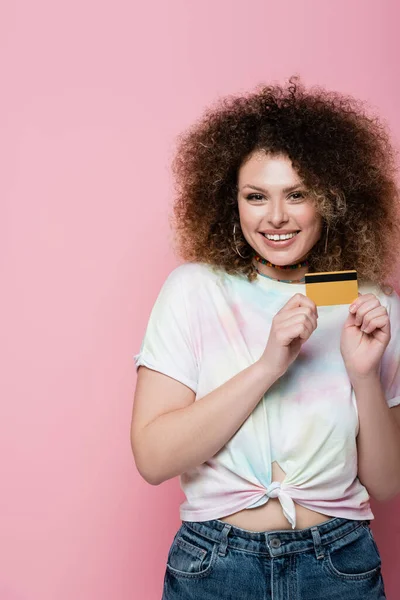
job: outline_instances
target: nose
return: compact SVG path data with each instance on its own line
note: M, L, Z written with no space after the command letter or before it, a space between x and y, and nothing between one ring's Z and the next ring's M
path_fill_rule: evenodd
M267 203L268 209L267 218L273 227L277 228L283 223L288 221L287 207L285 202L280 200L271 200Z

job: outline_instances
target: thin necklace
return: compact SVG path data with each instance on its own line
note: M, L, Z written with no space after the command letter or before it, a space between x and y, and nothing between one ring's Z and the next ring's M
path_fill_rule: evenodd
M305 277L299 280L291 280L277 279L264 274L259 271L257 267L255 267L256 270L258 274L271 280L280 282L289 283L304 283L305 281Z
M298 269L309 266L309 262L307 260L297 263L293 265L286 265L282 266L276 265L259 256L258 254L254 253L254 257L257 261L270 267L271 267L283 270ZM279 279L271 277L260 272L256 266L255 268L258 274L271 280L287 283L305 283L305 276L299 280L291 280Z

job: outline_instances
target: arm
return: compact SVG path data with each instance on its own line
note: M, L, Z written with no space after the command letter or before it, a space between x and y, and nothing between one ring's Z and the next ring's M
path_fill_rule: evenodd
M257 361L202 398L185 407L162 414L135 433L135 441L132 440L136 464L143 477L151 484L157 485L196 466L201 464L217 453L237 431L253 410L265 393L278 377L269 370L261 362ZM146 371L146 376L157 377L161 388L165 382L165 375ZM177 391L183 384L173 381ZM169 382L170 394L172 389Z
M380 501L392 498L400 492L400 405L396 407L400 399L400 300L397 294L382 297L384 307L374 294L360 294L359 298L353 303L354 309L345 324L342 334L342 351L356 398L360 424L357 440L359 478L373 497Z
M305 343L317 326L318 313L315 304L305 296L296 293L282 308L273 319L266 347L261 357L254 363L196 402L194 392L177 380L168 377L160 372L139 371L132 422L131 437L132 448L138 470L148 482L156 485L203 463L213 456L230 440L250 414L263 396L276 380L280 378L300 352L301 346Z
M388 500L400 493L400 428L394 416L394 411L400 407L390 408L387 404L379 377L375 376L370 378L357 380L352 382L356 397L360 423L360 429L357 438L358 460L358 472L360 480L374 498L379 501Z

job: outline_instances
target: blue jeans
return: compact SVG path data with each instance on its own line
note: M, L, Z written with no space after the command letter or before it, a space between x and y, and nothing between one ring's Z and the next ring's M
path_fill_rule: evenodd
M381 571L381 557L370 527L370 520L360 521L339 518L333 518L323 523L306 529L255 532L237 527L217 519L200 522L183 521L174 538L168 553L162 600L382 600L386 599Z

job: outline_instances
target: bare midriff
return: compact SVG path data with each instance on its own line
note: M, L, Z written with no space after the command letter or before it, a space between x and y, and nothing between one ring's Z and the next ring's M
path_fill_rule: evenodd
M269 498L266 504L252 509L245 509L218 519L251 531L260 531L284 529L292 529L291 525L284 515L280 502L278 498ZM295 529L302 529L314 526L328 520L334 517L305 508L294 501L296 512L296 525ZM283 481L286 475L277 462L272 462L272 481Z

